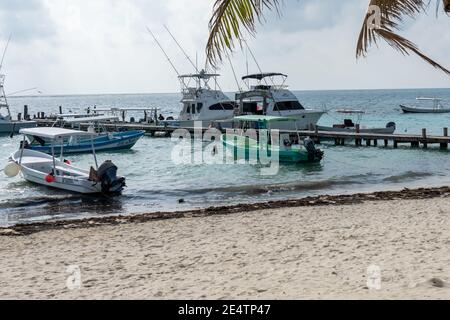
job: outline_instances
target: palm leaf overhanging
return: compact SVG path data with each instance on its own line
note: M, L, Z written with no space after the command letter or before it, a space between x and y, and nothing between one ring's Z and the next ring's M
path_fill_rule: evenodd
M253 37L256 33L256 26L257 22L263 22L264 18L263 14L265 10L276 10L278 14L282 0L215 0L213 16L210 21L210 34L206 50L209 63L214 66L217 62L222 60L222 53L232 51L235 47L235 40L242 44L243 38L242 27L248 31ZM405 17L410 17L414 18L425 10L429 0L369 0L369 6L374 5L380 7L381 18L379 26L375 28L369 24L371 13L367 12L357 45L357 57L365 56L369 48L372 44L377 44L377 39L383 39L394 48L406 55L413 53L417 55L433 66L450 75L450 71L421 52L415 44L394 32L400 29L400 25ZM450 0L443 0L444 8L445 12L450 12Z
M449 13L450 13L450 0L443 0L444 2L444 10Z
M365 17L362 29L357 44L357 57L365 56L369 48L373 44L377 44L377 39L383 39L391 46L403 54L408 55L414 53L434 67L440 69L450 76L450 71L421 52L415 44L394 32L394 30L399 30L400 24L406 16L414 18L426 9L426 1L422 0L371 0L368 6L377 6L380 10L380 24L374 28L372 21L374 12L368 12Z
M263 10L274 10L279 12L280 4L280 0L216 0L214 7L214 12L209 24L210 30L210 35L207 46L207 55L209 63L215 65L216 61L221 61L223 52L232 51L235 47L235 39L241 44L243 37L242 30L242 26L253 36L256 32L256 22L263 22Z

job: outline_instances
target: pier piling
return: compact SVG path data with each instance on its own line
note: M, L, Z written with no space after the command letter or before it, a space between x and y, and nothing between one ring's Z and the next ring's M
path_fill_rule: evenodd
M424 127L422 130L423 146L423 148L427 148L428 147L427 138L427 131Z
M444 143L446 142L440 144L440 148L444 150L444 149L448 149L448 143ZM445 127L443 129L443 135L444 137L448 137L448 129L449 128Z

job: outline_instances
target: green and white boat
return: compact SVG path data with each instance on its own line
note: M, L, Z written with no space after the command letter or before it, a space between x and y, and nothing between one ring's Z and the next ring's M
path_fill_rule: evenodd
M234 130L233 133L229 131L221 136L222 142L226 148L234 153L235 159L255 160L256 156L258 161L263 157L272 158L278 152L280 163L307 163L320 162L323 158L324 154L322 150L317 149L311 138L302 139L298 134L280 134L279 139L279 143L272 144L271 137L274 131L270 129L271 124L282 122L292 122L294 119L287 117L265 116L259 115L249 115L247 116L240 116L233 119L235 126L238 130ZM253 128L253 131L248 131Z

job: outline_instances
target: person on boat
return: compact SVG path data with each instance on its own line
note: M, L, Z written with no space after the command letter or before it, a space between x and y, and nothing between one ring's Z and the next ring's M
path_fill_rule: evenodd
M165 119L165 117L161 114L160 113L158 120L160 121L164 121Z

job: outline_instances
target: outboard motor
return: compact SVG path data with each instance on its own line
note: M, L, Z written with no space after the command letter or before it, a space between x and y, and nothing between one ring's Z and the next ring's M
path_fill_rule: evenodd
M117 171L118 169L116 165L109 160L107 160L100 166L97 172L98 180L101 182L102 192L106 193L110 193L121 192L126 185L125 182L125 178L121 177L117 177Z
M313 162L317 160L319 161L323 159L324 153L322 150L316 148L314 141L310 138L306 138L304 141L304 145L308 153L308 160L311 162Z

